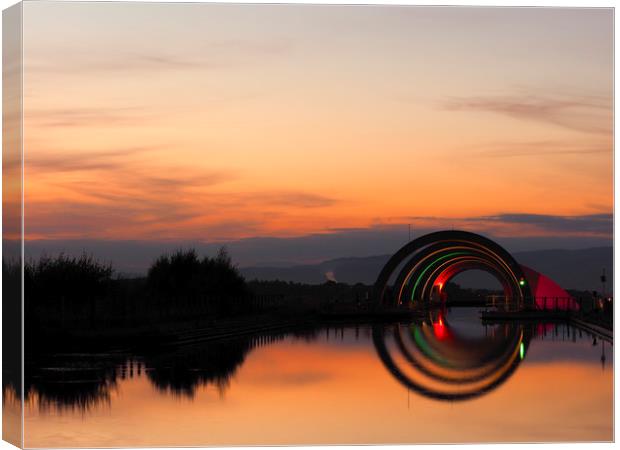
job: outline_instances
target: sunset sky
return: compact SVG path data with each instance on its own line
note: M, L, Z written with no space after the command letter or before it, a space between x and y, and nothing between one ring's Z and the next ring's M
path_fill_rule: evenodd
M348 6L76 3L24 3L24 99L26 238L62 240L85 239L223 242L254 237L283 237L414 224L416 228L460 228L507 237L582 236L610 238L613 203L612 157L613 13L611 9L368 7Z

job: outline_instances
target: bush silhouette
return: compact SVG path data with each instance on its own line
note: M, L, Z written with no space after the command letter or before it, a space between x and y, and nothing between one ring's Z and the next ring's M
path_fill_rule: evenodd
M237 310L243 306L243 302L248 299L248 291L244 279L233 264L225 249L223 247L215 258L205 257L200 259L194 249L177 251L171 255L160 256L149 269L147 277L147 283L150 293L162 303L167 303L169 308L194 307L201 304L205 309L218 313L229 313Z
M37 261L30 261L24 264L24 297L26 342L28 346L34 345L39 339L42 327L58 327L63 330L67 327L79 326L92 328L101 311L97 311L97 304L108 300L113 271L111 265L99 262L91 256L84 254L78 257L71 257L61 254L55 257L43 256Z
M61 253L55 258L44 256L37 262L30 261L24 265L24 273L25 293L28 299L40 300L44 298L50 301L61 299L71 302L79 301L95 297L100 297L106 294L113 272L112 266L95 260L92 256L83 254L79 257L69 257Z

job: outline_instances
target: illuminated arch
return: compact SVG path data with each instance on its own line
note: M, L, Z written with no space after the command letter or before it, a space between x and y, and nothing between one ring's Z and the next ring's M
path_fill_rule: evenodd
M527 306L534 306L534 298L523 269L511 255L498 244L478 234L462 231L452 230L430 233L414 240L404 246L393 255L383 268L377 279L374 289L376 301L383 305L396 305L430 301L434 292L440 291L444 284L457 274L466 270L477 269L483 270L495 276L501 283L504 289L504 294L515 302ZM394 284L389 282L395 278Z

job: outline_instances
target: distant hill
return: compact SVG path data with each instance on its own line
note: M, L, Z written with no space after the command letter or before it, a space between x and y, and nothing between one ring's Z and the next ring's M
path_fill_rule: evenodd
M513 253L517 261L548 276L566 289L589 290L601 290L600 275L604 267L608 278L607 290L611 292L613 285L613 247L599 247L590 249L568 250L552 249ZM240 269L246 279L295 281L303 283L318 284L330 279L351 284L357 283L372 284L390 255L378 255L380 256L342 258L334 259L311 265L301 265L286 267L244 267ZM462 275L458 282L464 287L488 287L488 276L472 273L468 276Z
M359 283L372 284L383 266L389 258L388 254L379 256L340 258L325 261L321 263L310 265L298 265L287 267L244 267L240 268L242 274L249 280L277 280L316 284L320 284L330 279L351 284Z

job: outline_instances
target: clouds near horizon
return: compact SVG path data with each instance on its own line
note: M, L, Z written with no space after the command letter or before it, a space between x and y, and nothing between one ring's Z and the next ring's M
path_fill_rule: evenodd
M42 254L53 255L63 252L77 255L86 252L106 261L111 261L120 272L144 273L146 269L160 254L174 251L180 248L194 248L201 254L214 256L222 245L226 247L235 263L243 267L252 266L268 266L281 267L294 265L313 264L332 259L352 257L365 257L392 254L409 241L408 223L378 224L369 228L335 229L321 233L287 237L259 236L227 241L215 241L181 239L152 239L124 240L83 238L43 240L33 239L26 241L25 249L27 258L39 258ZM511 252L557 249L580 249L612 246L611 218L598 217L561 218L546 216L533 218L536 223L545 222L545 232L527 236L503 235L490 226L480 227L481 218L465 218L462 225L454 228L480 233L494 240ZM439 218L409 218L413 225L412 238L419 237L427 233L452 228L449 224L441 223ZM524 226L528 217L506 217L507 222L519 221L519 226ZM584 234L579 231L585 222L591 222L585 227L596 229L595 233ZM496 225L500 218L485 218L486 222ZM243 226L248 224L226 224L227 227ZM576 225L570 229L566 223Z

